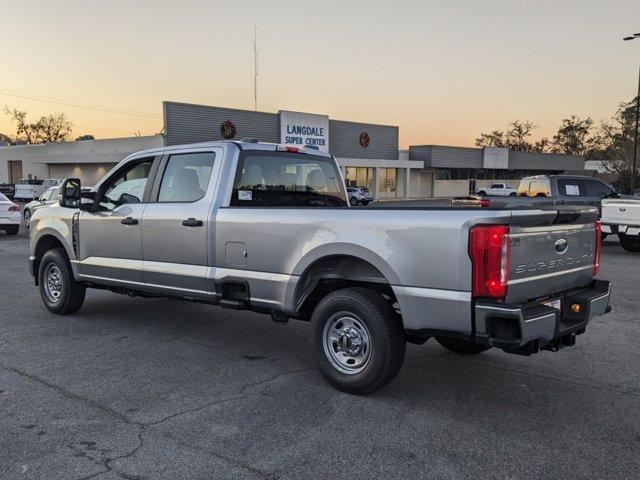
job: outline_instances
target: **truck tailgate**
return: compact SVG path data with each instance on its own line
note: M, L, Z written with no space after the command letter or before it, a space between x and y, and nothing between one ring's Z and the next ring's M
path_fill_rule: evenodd
M626 199L620 198L618 199L605 199L602 203L602 223L610 225L619 225L636 226L640 225L640 199Z
M515 210L510 226L510 259L507 301L520 303L551 296L557 293L588 285L592 282L596 257L596 230L595 223L598 213L597 208L567 207L566 210L550 210L540 214L529 214L525 211Z

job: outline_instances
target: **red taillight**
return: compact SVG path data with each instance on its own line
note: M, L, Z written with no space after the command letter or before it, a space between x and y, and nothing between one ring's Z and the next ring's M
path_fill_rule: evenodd
M19 205L14 205L16 204L12 205L8 208L8 211L13 212L19 212L20 210L20 209Z
M287 146L286 149L287 152L298 153L300 148L296 147Z
M510 254L509 227L502 225L478 225L470 229L469 244L469 254L472 261L472 283L473 297L489 297L499 299L506 297L508 285Z
M595 243L595 255L593 269L593 276L595 276L599 273L601 264L601 259L602 237L602 232L601 221L598 219L596 219L595 224L595 236L596 234Z

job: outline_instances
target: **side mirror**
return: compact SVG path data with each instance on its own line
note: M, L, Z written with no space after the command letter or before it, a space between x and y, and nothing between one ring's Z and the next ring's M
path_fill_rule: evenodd
M81 204L81 184L80 179L76 178L68 178L64 180L60 189L61 194L60 205L66 208L79 208Z

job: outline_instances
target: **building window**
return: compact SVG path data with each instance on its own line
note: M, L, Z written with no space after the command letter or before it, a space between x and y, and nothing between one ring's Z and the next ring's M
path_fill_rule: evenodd
M347 186L352 187L358 186L359 187L367 187L372 189L374 184L374 168L368 167L345 167L345 182Z
M380 196L389 197L395 197L397 189L397 168L379 168L378 191Z

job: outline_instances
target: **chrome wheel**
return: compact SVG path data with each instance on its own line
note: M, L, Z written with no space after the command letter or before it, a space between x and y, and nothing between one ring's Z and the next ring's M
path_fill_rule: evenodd
M44 291L47 299L53 303L55 303L59 301L62 291L63 285L62 274L58 266L53 263L51 263L46 266L44 274Z
M30 210L25 210L24 213L24 223L26 228L29 228L30 226L30 220L31 214Z
M357 316L349 312L338 312L330 317L325 324L323 334L323 341L324 353L334 368L345 374L357 374L365 368L370 358L371 340L367 327Z

